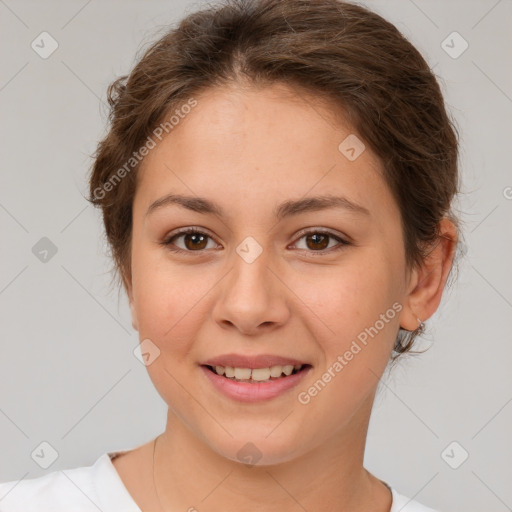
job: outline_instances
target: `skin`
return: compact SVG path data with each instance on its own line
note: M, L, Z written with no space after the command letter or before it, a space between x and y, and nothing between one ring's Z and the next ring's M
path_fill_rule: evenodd
M406 269L399 210L382 175L381 163L368 147L355 161L350 161L337 149L340 142L355 131L341 115L333 117L333 105L322 104L306 94L279 84L260 88L235 85L228 89L211 89L195 97L199 104L146 156L139 174L133 211L132 268L126 284L134 323L141 340L150 339L161 353L147 368L151 380L169 408L165 432L158 439L156 454L156 486L164 510L238 511L263 510L270 512L287 510L364 511L389 512L392 498L386 486L362 467L367 430L378 381L388 362L399 326L413 330L437 310L454 255L456 232L452 222L441 221L442 237L419 269ZM265 353L293 357L313 365L298 387L272 399L257 403L242 403L221 395L204 376L199 365L211 357L232 352L251 355ZM114 459L114 464L127 489L142 510L161 510L153 484L153 441ZM307 390L349 347L358 334L374 324L396 302L402 308L307 405L297 401L298 392ZM306 212L278 220L273 215L274 207L284 201L319 195L343 196L369 209L369 215L338 208ZM170 193L205 197L221 206L227 217L194 212L173 204L145 214L152 202ZM189 253L175 253L161 243L177 230L191 226L210 236L197 250L188 237L175 238L173 243ZM236 253L236 248L249 235L257 240L264 252L250 265ZM338 250L339 241L329 237L327 249L299 232L308 227L314 233L330 232L352 242ZM248 442L254 443L262 457L252 468L239 462L236 452Z

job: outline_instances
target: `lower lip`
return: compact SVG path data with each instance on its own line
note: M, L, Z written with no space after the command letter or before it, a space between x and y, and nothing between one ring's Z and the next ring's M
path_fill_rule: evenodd
M221 376L202 365L201 369L210 382L221 392L225 395L235 400L243 402L254 402L271 399L284 393L297 385L311 369L311 365L306 367L294 374L276 379L272 379L268 381L255 383L240 382Z

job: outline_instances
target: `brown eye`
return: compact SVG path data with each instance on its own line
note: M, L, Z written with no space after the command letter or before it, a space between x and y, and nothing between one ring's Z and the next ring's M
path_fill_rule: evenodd
M190 250L200 249L204 249L207 244L207 236L197 233L192 234L188 234L182 235L183 237L185 247Z
M306 240L307 240L306 244L309 249L316 250L324 250L329 244L329 240L330 236L323 234L313 233L315 234L310 234L306 236Z
M196 229L190 228L177 233L171 236L162 242L162 245L175 252L204 252L204 250L213 247L208 247L208 243L214 241L210 236L205 233L199 231Z
M300 249L308 251L313 254L318 252L318 255L329 253L336 250L342 249L350 243L340 237L329 232L317 231L308 231L310 232L303 233L296 243L296 246ZM303 247L299 247L304 239ZM339 242L333 244L330 242Z

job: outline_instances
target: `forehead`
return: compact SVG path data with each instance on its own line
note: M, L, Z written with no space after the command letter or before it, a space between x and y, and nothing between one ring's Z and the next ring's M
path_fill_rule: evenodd
M354 202L372 205L372 193L377 196L387 192L379 159L357 136L353 127L346 121L340 108L303 90L277 84L266 87L235 87L210 89L194 97L197 104L146 157L139 171L137 196L144 196L146 205L166 193L174 192L219 197L227 204L234 199L255 205L260 204L265 197L279 199L304 197L310 191L316 195L329 193L336 190L351 198ZM350 160L344 152L346 139L361 154Z
M355 129L349 125L341 107L333 102L300 88L278 83L272 85L262 86L237 84L227 87L219 87L208 89L196 97L197 105L191 113L185 117L176 128L172 130L176 140L205 147L224 157L237 150L249 150L263 147L276 153L280 149L288 159L293 159L294 155L309 152L320 142L325 146L332 143L336 146L340 135L344 133L355 133ZM218 146L220 142L230 142L226 145ZM264 158L266 153L256 155Z

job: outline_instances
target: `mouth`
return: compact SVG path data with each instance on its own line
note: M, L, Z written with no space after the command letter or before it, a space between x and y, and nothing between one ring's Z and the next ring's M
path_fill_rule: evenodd
M275 381L284 380L294 375L306 372L312 366L308 364L296 364L294 365L289 364L285 365L275 365L267 367L255 368L236 367L216 365L200 365L216 375L235 382L240 382L254 384L262 384Z

